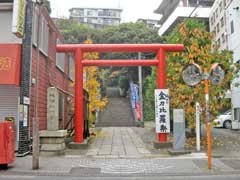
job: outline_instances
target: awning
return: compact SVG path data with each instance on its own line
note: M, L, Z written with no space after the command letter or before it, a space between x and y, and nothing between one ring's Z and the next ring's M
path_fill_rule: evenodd
M21 55L21 44L0 44L0 85L14 85L19 86L20 82L20 73Z

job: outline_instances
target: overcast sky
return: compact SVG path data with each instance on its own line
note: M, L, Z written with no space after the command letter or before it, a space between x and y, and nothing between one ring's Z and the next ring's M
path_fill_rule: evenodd
M152 13L160 4L162 0L50 0L51 4L52 12L51 16L54 17L69 17L69 9L73 7L104 7L119 8L119 7L123 9L122 16L122 22L130 22L130 21L134 22L138 19L140 18L151 19L155 19L159 20L160 16L156 14Z

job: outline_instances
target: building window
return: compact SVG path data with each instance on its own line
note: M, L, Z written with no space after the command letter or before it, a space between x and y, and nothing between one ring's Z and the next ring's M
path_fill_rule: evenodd
M48 46L49 32L49 28L47 22L43 16L40 17L40 24L39 22L40 27L38 27L38 21L39 19L37 15L36 10L34 12L34 16L33 21L34 19L33 26L33 38L32 40L34 45L37 46L37 37L39 32L39 48L46 56L48 53Z
M222 37L222 43L225 43L225 36L223 32Z
M213 25L214 24L213 19L213 17L211 17L210 22L211 20L211 25Z
M216 31L213 31L212 34L213 38L217 37L216 36Z
M93 15L93 11L89 10L88 9L87 14L88 16L92 16Z
M215 14L216 16L216 20L218 16L218 9L217 7Z
M219 46L220 48L221 44L220 37L217 41L218 48Z
M33 26L32 32L33 30L32 35L32 43L35 45L37 45L37 32L38 20L38 16L36 14L36 8L33 14L33 24L32 22Z
M98 12L98 16L103 16L103 11L101 10L99 11Z
M219 22L217 25L217 32L219 32L220 31L219 26Z
M234 120L236 120L240 121L240 108L234 108Z
M47 54L48 54L48 43L49 33L49 29L47 23L47 22L43 16L41 19L41 26L40 41L39 40L40 45L39 46L42 51Z
M220 11L221 13L223 9L223 5L221 1L219 5L220 9Z
M222 17L220 21L221 25L222 28L224 25L224 18Z
M56 66L63 72L64 72L65 62L65 53L56 53ZM57 39L57 44L61 44L61 43L59 39Z
M234 24L233 19L230 24L231 28L231 34L235 33L234 32Z
M71 54L69 57L69 78L73 81L75 80L75 76L74 78L75 72L75 67L74 56Z

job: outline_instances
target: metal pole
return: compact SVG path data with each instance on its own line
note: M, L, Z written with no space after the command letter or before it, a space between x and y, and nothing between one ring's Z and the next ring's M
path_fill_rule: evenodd
M82 62L83 54L80 48L77 48L75 54L75 143L82 143L83 141L83 67Z
M205 67L204 72L206 76L204 82L205 80L205 91L206 107L206 120L207 134L207 138L208 154L207 152L208 156L208 169L210 170L212 166L211 159L211 139L210 124L210 120L209 105L209 92L208 83L209 85L208 80L208 75L207 70Z
M165 89L166 87L166 69L165 54L165 50L162 48L160 48L157 54L157 59L159 60L158 67L157 84L157 88L160 89ZM165 133L158 133L158 141L161 142L167 142L167 134Z
M143 112L143 102L142 87L142 66L138 66L138 71L139 85L139 91L140 105L141 119L141 123L142 127L144 127L144 123ZM141 52L138 52L138 60L142 59L141 58Z
M36 3L37 9L37 13L34 14L38 16L37 31L37 43L36 50L37 56L36 60L35 73L35 80L34 95L35 93L34 100L34 109L33 126L33 136L32 157L32 169L39 169L39 128L38 109L38 92L39 68L39 64L40 54L39 50L40 36L40 32L41 8L42 8L41 3Z

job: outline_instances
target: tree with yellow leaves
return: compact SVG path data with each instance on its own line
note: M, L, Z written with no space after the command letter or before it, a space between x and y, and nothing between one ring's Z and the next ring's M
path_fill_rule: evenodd
M203 110L205 106L204 81L202 81L199 85L192 87L186 85L181 76L183 68L190 63L197 63L202 69L207 68L210 70L211 65L215 63L219 63L224 65L227 75L222 83L218 85L212 85L211 83L209 88L210 94L210 106L211 120L220 112L218 111L226 108L230 108L230 99L224 98L225 92L230 89L230 82L232 75L230 69L232 53L226 50L219 52L217 50L217 46L212 43L212 36L206 29L204 24L196 20L186 20L178 25L166 38L166 43L171 43L184 44L185 47L185 51L180 53L169 53L166 60L167 68L167 89L169 87L171 108L179 108L185 110L185 117L189 128L194 130L195 124L195 104L197 100L199 102ZM156 88L156 81L157 77L156 68L152 68L152 76L147 77L144 103L145 108L144 109L145 119L154 119L154 102L153 95ZM201 120L204 120L205 115L203 112Z
M99 109L101 110L102 109L106 106L107 101L107 97L101 98L100 89L100 84L98 81L98 71L97 67L93 66L88 66L90 67L84 67L84 89L88 92L89 96L89 113L90 121L93 121L94 117L94 112ZM95 60L99 59L99 53L97 52L93 52L89 53L84 53L83 57L86 61L86 59L91 60ZM91 39L88 38L85 42L84 40L84 44L91 44L93 43Z
M181 43L185 45L185 50L183 53L179 53L169 54L167 61L167 87L170 89L171 105L172 108L180 108L184 109L186 114L186 118L189 128L193 129L195 126L195 104L197 100L203 109L203 111L205 107L204 80L199 85L192 87L186 85L183 81L181 75L183 69L187 64L194 63L198 64L202 68L202 72L205 67L210 71L211 65L215 63L219 63L223 65L227 73L224 81L220 84L216 85L210 84L209 88L210 96L210 106L211 120L219 113L219 111L230 107L230 99L224 98L225 92L230 89L230 81L232 77L232 74L230 70L230 67L232 63L232 56L231 52L226 50L222 51L218 51L218 45L214 44L212 40L212 35L207 31L203 23L196 20L188 20L179 24L179 25L166 39L168 43ZM202 113L202 119L203 121L206 114Z

